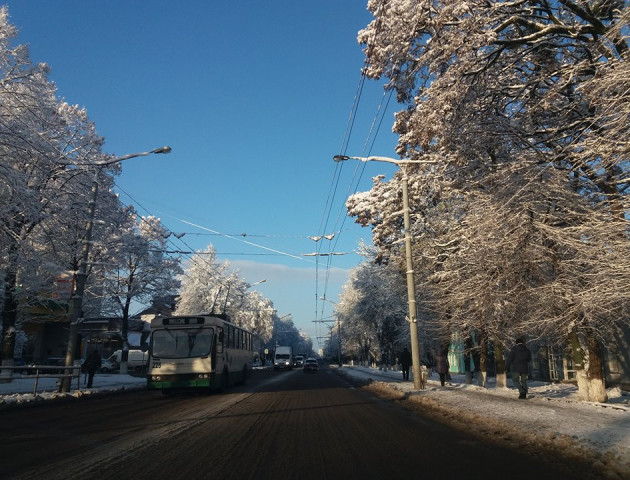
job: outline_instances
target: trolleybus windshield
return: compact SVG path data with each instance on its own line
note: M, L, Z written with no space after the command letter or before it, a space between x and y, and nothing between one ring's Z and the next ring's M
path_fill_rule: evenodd
M214 329L205 327L207 328L163 329L158 329L153 332L152 345L153 358L185 358L209 356L212 344Z

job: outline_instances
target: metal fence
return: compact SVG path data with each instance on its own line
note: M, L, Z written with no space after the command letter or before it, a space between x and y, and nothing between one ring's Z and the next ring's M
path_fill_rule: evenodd
M58 378L58 385L64 377L77 378L77 389L80 389L81 365L69 366L35 365L3 366L0 367L0 382L9 382L18 379L27 379L32 378L34 381L33 394L36 395L40 378ZM16 370L20 373L15 374ZM12 374L9 370L13 370Z

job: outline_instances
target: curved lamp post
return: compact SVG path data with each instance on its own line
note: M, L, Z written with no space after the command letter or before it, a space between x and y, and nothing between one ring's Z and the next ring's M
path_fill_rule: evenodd
M406 269L408 300L408 320L410 327L412 358L413 380L415 389L421 389L423 385L422 381L419 348L416 299L412 256L410 226L409 204L408 197L408 177L407 166L413 164L432 164L437 162L426 160L395 159L387 157L376 156L362 157L354 157L342 155L337 155L332 158L337 162L353 159L364 162L373 161L392 163L398 166L402 172L402 184L404 225L405 233L404 238L406 257Z
M148 152L134 153L109 159L105 161L88 164L67 164L70 165L80 165L93 166L97 167L92 182L91 197L88 207L88 218L85 229L85 238L83 242L80 264L76 279L76 286L73 294L70 300L70 320L68 346L66 353L65 366L68 367L73 367L79 327L82 317L82 305L87 277L87 267L89 256L98 190L98 178L103 167L132 158L154 154L167 154L171 152L171 147L165 146L154 149ZM70 391L72 376L72 371L66 368L62 382L60 382L59 391L63 393Z

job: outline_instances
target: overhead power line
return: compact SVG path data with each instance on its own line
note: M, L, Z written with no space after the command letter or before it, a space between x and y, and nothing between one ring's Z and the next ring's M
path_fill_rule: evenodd
M168 250L152 249L151 252L160 252L166 254L196 255L202 256L205 255L237 255L260 256L283 256L278 253L255 253L233 252L217 252L215 251L211 252L188 250Z

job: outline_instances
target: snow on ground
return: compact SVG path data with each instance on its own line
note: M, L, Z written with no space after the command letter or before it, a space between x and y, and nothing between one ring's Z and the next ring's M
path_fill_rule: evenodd
M454 425L466 425L467 431L477 431L499 441L520 442L520 447L547 447L561 452L571 458L590 458L602 468L610 479L630 479L630 393L616 388L607 389L609 402L605 404L582 402L577 399L577 387L570 384L559 383L529 382L528 400L518 400L518 390L511 388L512 382L508 381L509 388L496 388L494 377L488 379L487 388L466 384L466 375L455 375L442 387L436 374L430 377L424 390L414 390L412 381L403 382L401 372L356 366L344 366L338 371L355 379L370 381L370 388L380 394L401 400L407 407L415 408L431 415L439 415L441 420Z
M412 381L403 382L400 371L387 371L365 367L344 365L338 372L369 384L368 388L380 395L402 401L407 407L416 408L432 415L440 414L440 420L459 425L466 424L468 430L475 430L499 440L519 438L523 445L549 446L570 456L583 458L587 456L605 468L610 479L630 479L630 393L614 387L608 390L609 402L605 404L581 402L577 400L577 387L570 384L530 382L528 400L518 400L518 392L512 388L496 388L493 378L489 378L487 388L466 384L465 375L453 375L451 380L442 388L436 375L430 377L425 390L414 390ZM96 374L92 388L86 389L82 375L78 389L76 378L69 393L57 393L56 378L39 378L36 393L34 378L16 379L9 383L0 383L0 407L62 398L67 396L76 397L120 390L146 388L146 378L119 374Z
M73 379L70 393L58 393L57 378L39 378L36 386L34 377L15 379L9 383L0 383L0 407L18 404L27 404L40 401L51 400L67 397L75 397L119 390L146 388L146 378L120 374L108 373L110 374L96 374L93 381L93 387L88 389L85 385L84 375L79 379L80 385L77 385L77 378Z

